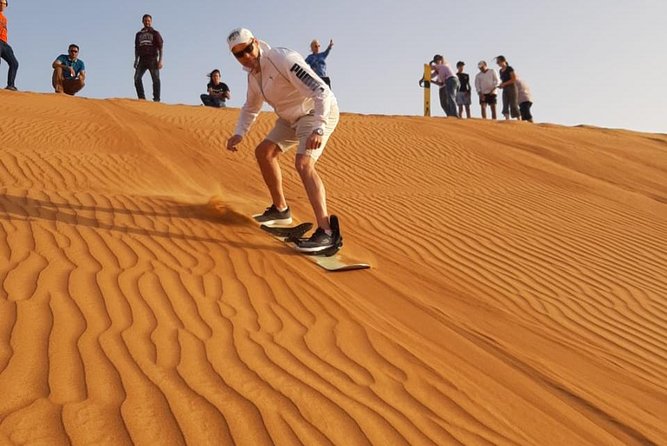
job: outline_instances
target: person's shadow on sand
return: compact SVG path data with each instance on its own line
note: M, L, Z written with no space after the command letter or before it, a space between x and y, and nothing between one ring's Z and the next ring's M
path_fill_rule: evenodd
M218 243L249 248L247 244L232 242L227 239L205 237L168 230L164 231L156 230L155 226L165 224L150 218L155 217L173 219L190 219L207 221L218 225L238 227L234 230L245 228L252 229L256 224L250 218L218 203L189 204L163 199L150 198L150 209L134 209L85 205L65 201L45 200L6 194L0 194L0 219L12 221L46 220L76 226L83 226L144 236ZM149 219L144 228L132 216L143 216ZM116 223L116 216L124 216L134 224ZM108 218L89 216L91 215L108 214ZM228 232L221 228L221 233Z

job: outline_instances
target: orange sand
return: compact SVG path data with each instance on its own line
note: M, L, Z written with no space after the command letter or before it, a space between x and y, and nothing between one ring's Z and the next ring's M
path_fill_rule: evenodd
M371 270L329 274L258 230L248 215L263 210L269 201L254 160L254 147L269 130L275 116L264 112L236 155L223 149L239 111L122 100L101 100L0 91L0 444L50 445L198 445L488 445L603 445L666 444L667 432L667 136L593 128L437 118L345 115L318 166L328 189L330 211L340 215L347 253L374 264ZM283 159L286 193L298 222L313 219L289 153Z

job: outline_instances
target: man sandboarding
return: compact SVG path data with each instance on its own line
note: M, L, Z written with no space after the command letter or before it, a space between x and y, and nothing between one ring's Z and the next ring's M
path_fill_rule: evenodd
M281 169L279 163L280 155L293 147L297 147L295 164L304 186L315 215L318 227L311 237L296 241L296 247L299 251L313 253L330 249L340 241L340 234L334 234L327 209L325 187L315 168L316 164L339 120L339 113L335 96L327 85L311 69L300 54L286 48L272 48L264 42L259 40L247 29L239 28L232 31L227 39L230 50L248 73L248 86L247 99L241 110L234 134L227 142L227 150L235 151L259 113L264 102L270 103L278 117L273 129L254 150L264 180L272 197L272 205L262 214L255 217L257 221L266 225L287 225L292 222L291 213L283 193Z

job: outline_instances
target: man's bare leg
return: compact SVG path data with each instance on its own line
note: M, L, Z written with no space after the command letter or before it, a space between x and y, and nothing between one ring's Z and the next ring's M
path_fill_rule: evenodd
M282 185L282 175L279 163L279 159L281 151L277 144L267 140L263 140L257 147L255 151L256 158L265 183L270 193L274 205L280 210L284 210L287 206Z
M318 227L327 230L331 230L326 204L326 194L325 187L315 168L316 161L312 159L309 155L301 154L297 154L295 164L302 181L315 215Z
M56 93L63 93L63 83L64 79L62 67L56 67L53 72L52 79L52 84L54 89Z

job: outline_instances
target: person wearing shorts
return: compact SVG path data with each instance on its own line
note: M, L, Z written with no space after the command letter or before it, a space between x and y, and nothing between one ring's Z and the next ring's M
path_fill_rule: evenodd
M465 109L466 116L469 120L470 116L471 92L469 75L463 72L465 64L462 60L457 63L457 72L456 74L459 80L460 87L456 97L456 102L458 106L458 113L460 117L463 117L463 110Z
M53 69L52 80L53 87L56 93L64 93L68 95L74 95L82 89L85 85L86 71L84 62L79 57L79 46L75 44L70 44L68 48L68 53L59 55L52 64Z
M492 119L497 119L496 107L497 99L496 91L499 81L498 77L495 70L488 68L486 61L480 61L478 64L479 74L478 72L475 78L475 86L479 99L481 110L481 114L483 119L487 118L486 109L488 104L491 110Z
M248 73L248 86L247 99L241 110L234 134L227 142L227 149L234 152L255 120L265 101L271 105L278 117L274 127L254 151L265 183L271 195L272 203L263 214L256 216L255 220L267 225L290 224L292 217L283 192L281 171L279 160L281 154L296 147L295 165L304 186L316 219L318 227L311 237L297 243L297 249L315 253L333 246L335 242L326 204L326 196L324 184L317 172L315 166L339 120L339 113L336 99L330 88L312 69L300 54L287 48L272 48L265 42L256 39L250 31L244 28L237 28L230 33L227 39L230 50Z

